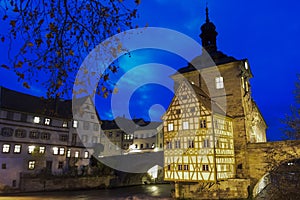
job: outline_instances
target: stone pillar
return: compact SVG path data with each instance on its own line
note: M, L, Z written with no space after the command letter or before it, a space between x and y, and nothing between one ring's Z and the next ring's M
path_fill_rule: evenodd
M175 198L180 198L180 191L179 182L175 182Z

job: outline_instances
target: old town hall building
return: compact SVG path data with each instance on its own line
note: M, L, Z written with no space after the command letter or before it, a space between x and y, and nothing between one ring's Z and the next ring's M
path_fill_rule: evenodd
M193 198L199 195L210 199L217 198L217 194L224 198L247 197L249 167L247 157L246 144L251 143L266 142L266 124L256 104L252 98L250 80L253 76L247 59L239 60L225 54L218 50L216 40L217 34L215 25L209 19L207 7L206 10L206 22L201 26L202 54L190 62L187 66L180 69L173 75L175 95L163 117L164 125L164 180L175 182L175 197ZM218 190L219 194L212 192ZM210 192L205 193L209 188Z

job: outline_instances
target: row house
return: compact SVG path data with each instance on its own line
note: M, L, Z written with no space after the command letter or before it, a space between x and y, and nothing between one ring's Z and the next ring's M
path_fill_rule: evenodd
M69 173L72 169L87 168L89 164L89 160L93 152L93 147L100 142L100 133L99 118L89 97L80 98L74 102L70 100L63 100L57 99L49 100L14 91L0 86L0 146L1 150L0 155L0 176L2 177L0 183L0 188L11 188L16 190L20 188L20 176L27 174L34 174L45 173L55 175L59 175ZM75 113L74 117L72 113Z
M103 132L101 135L101 143L103 146L103 150L101 153L102 156L117 155L147 151L152 150L158 151L163 149L163 141L162 122L149 122L142 119L136 119L130 120L124 117L118 117L113 120L101 120L101 128Z

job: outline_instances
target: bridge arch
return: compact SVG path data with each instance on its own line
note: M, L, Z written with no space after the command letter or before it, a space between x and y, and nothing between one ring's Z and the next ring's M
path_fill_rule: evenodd
M257 182L252 191L253 197L263 196L262 192L268 196L272 193L272 198L279 198L277 199L288 197L300 197L300 158L296 159L287 160L281 163L277 167L263 175L261 179Z
M254 187L253 190L253 197L255 197L259 195L271 182L270 179L270 174L268 171L257 183Z

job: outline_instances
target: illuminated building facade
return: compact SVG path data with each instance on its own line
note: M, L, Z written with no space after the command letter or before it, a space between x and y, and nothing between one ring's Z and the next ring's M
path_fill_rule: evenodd
M165 180L170 181L213 181L233 178L235 173L235 165L232 123L232 118L225 116L223 111L215 105L215 110L213 114L211 107L210 99L199 87L190 84L185 80L179 87L171 104L164 118L164 136L165 148L164 153L165 161Z
M197 192L203 191L203 183L222 183L225 187L233 188L237 185L245 185L239 191L244 192L239 197L247 196L247 188L249 185L249 162L247 156L247 144L254 143L266 142L266 124L256 104L252 98L250 80L253 76L247 59L238 60L233 57L226 55L217 49L217 45L216 38L217 34L215 25L209 20L208 11L206 7L206 22L201 26L202 54L190 62L187 66L180 69L172 77L174 81L175 96L170 104L168 109L163 117L164 143L164 180L175 181L176 197L183 197L182 193L186 192L184 197L189 197L194 198ZM245 182L237 184L231 181L238 179ZM190 183L199 184L192 189ZM211 194L207 193L207 198L214 198ZM225 194L235 194L229 192ZM192 192L189 190L196 190Z
M60 175L68 173L82 173L83 168L87 174L88 172L89 159L93 153L93 145L100 142L100 133L99 120L98 116L93 109L93 105L90 98L80 98L76 103L75 109L81 113L80 117L73 117L72 112L72 104L71 100L60 100L46 101L45 99L17 92L6 88L0 87L0 165L1 163L0 174L1 178L0 183L0 190L9 189L16 190L20 190L20 178L27 174L43 174Z

